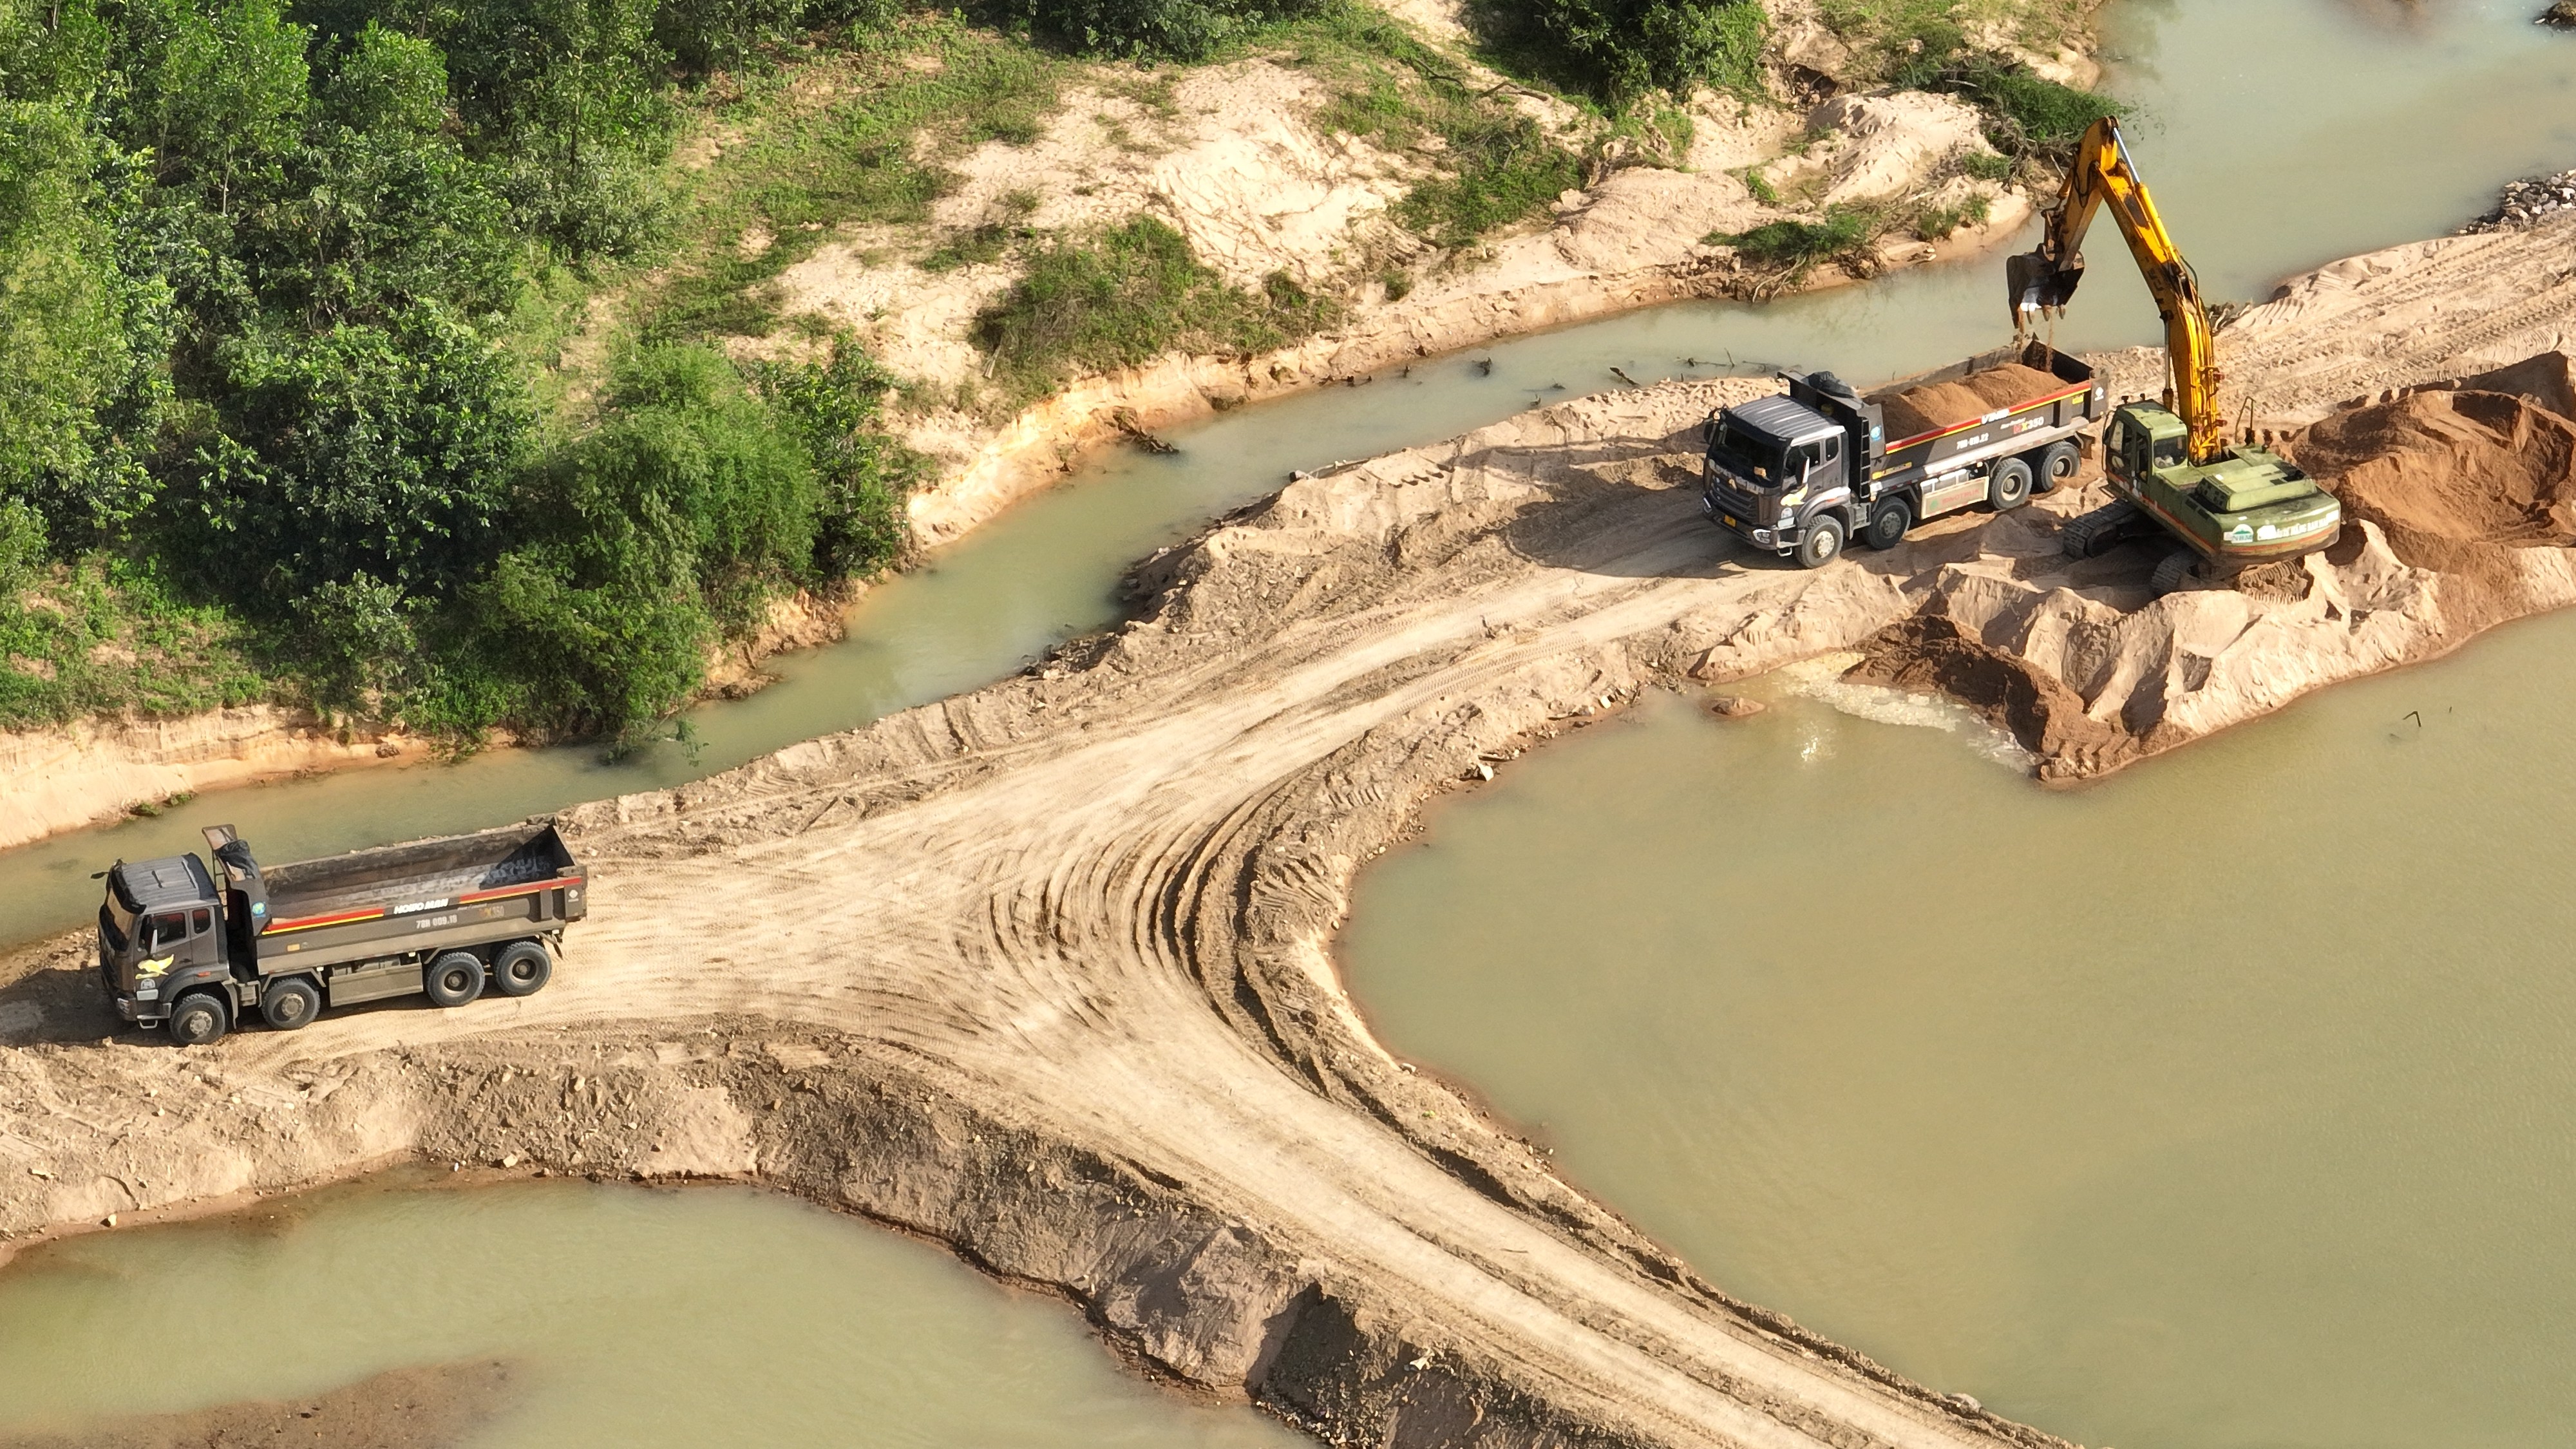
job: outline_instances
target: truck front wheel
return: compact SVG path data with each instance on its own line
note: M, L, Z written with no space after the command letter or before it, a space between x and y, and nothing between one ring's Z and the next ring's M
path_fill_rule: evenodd
M2033 484L2031 465L2023 458L2015 457L2002 460L1995 464L1989 479L1988 502L1997 513L2022 507L2029 499Z
M321 992L309 979L302 977L287 977L270 981L262 990L259 1003L262 1017L271 1028L279 1030L295 1030L310 1023L318 1014L322 1004Z
M1803 568L1816 569L1831 561L1842 552L1846 535L1845 526L1839 518L1831 515L1817 517L1809 526L1794 555Z
M225 1036L229 1023L229 1013L221 1000L211 993L197 992L181 997L173 1006L167 1025L173 1041L182 1046L210 1045Z
M470 951L450 951L433 960L424 976L424 990L434 1004L444 1008L461 1007L475 1000L482 992L486 979L484 963Z
M534 941L519 941L504 949L495 960L492 975L493 985L502 995L515 998L533 995L549 983L551 971L551 958L544 946Z

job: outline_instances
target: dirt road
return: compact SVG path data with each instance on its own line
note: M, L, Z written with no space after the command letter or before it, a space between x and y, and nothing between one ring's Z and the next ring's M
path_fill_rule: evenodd
M411 1154L519 1171L751 1176L940 1238L995 1274L1065 1293L1140 1367L1198 1391L1246 1396L1335 1443L1935 1446L2058 1441L1917 1385L1728 1297L1552 1173L1541 1155L1373 1042L1340 986L1330 953L1356 871L1405 833L1421 803L1660 683L1737 676L1872 639L1891 624L2024 588L2142 616L2144 560L2058 581L2046 550L2056 513L1944 520L1898 549L1807 574L1735 553L1697 516L1690 453L1708 407L1761 383L1686 383L1585 399L1295 485L1138 570L1139 619L1030 673L674 791L585 806L561 818L597 871L594 912L549 992L526 1001L358 1010L292 1035L249 1032L193 1054L131 1033L106 1044L77 938L0 971L0 1226L19 1235L293 1187ZM2318 592L2393 587L2383 542L2246 608L2269 639L2259 690L2203 668L2180 728L2278 703L2310 656L2309 685L2457 641L2399 607L2383 634L2326 619ZM2229 355L2241 377L2359 323L2382 293L2369 281ZM2495 240L2489 284L2567 299L2564 228ZM2391 386L2458 369L2430 351L2378 360Z

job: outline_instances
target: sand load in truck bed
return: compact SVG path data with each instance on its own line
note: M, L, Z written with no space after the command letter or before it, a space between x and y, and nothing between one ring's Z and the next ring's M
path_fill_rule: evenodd
M2052 374L2014 362L1954 381L1913 387L1900 391L1873 395L1867 400L1881 407L1887 441L1891 443L1971 422L1999 409L2013 408L2068 388L2070 384Z

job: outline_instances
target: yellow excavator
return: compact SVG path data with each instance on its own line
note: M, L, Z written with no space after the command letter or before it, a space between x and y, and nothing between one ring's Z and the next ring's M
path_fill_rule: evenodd
M2160 595L2196 576L2216 581L2249 564L2301 555L2331 545L2341 530L2341 505L2294 466L2266 449L2228 444L2220 404L2213 330L2195 275L2165 228L2113 119L2094 123L2083 139L2037 251L2008 258L2008 282L2017 335L2026 335L2037 317L2063 313L2084 273L2081 245L2097 212L2108 204L2162 314L2172 377L2161 404L2133 403L2118 407L2104 432L2104 471L2115 502L2069 521L2063 536L2068 555L2086 559L2132 539L2167 534L2180 543L2158 566L2153 580Z

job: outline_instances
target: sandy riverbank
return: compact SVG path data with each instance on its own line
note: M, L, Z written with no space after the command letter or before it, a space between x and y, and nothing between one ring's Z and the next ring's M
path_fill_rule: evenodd
M1202 1392L1245 1396L1335 1442L1937 1445L2059 1442L1897 1377L1707 1284L1450 1091L1405 1069L1368 1037L1329 956L1357 871L1410 829L1422 803L1654 686L1751 674L2017 591L2170 622L2184 642L2224 608L2251 621L2166 684L2163 746L2275 706L2305 689L2449 648L2485 622L2442 614L2450 584L2365 515L2358 552L2308 563L2298 599L2207 590L2149 604L2144 555L2057 580L2049 535L2068 498L2003 519L1943 519L1900 548L1804 574L1726 547L1695 514L1691 438L1708 407L1762 383L1702 381L1587 398L1295 484L1137 570L1141 617L1027 674L681 788L580 807L559 817L596 871L595 911L546 994L443 1013L407 1004L335 1016L292 1036L250 1031L200 1053L132 1033L109 1039L77 937L19 954L0 988L0 1227L23 1238L244 1193L282 1192L401 1155L567 1172L752 1178L946 1241L985 1269L1063 1292L1141 1366ZM2370 364L2385 389L2448 378L2481 346L2523 354L2576 318L2564 227L2473 239L2486 248L2358 267L2333 295L2295 283L2301 318L2230 338L2227 364L2249 378L2358 337L2429 280L2463 307L2461 331L2422 317ZM2361 612L2353 600L2410 579L2416 602ZM2497 335L2469 313L2530 323Z

